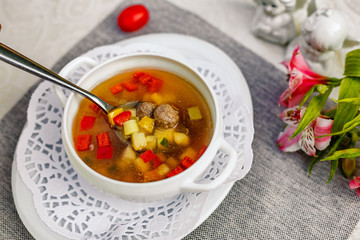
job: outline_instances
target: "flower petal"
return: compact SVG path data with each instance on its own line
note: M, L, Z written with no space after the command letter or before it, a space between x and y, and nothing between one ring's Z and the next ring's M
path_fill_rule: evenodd
M358 177L354 179L349 182L349 186L351 190L352 189L360 188L360 177Z
M298 126L299 123L302 117L306 110L306 109L307 108L302 106L299 110L299 106L295 106L284 110L279 116L287 125L294 126Z
M300 147L307 155L314 156L316 155L315 143L313 127L307 127L301 134L301 138L300 136L299 143Z
M298 143L299 141L300 135L298 135L295 137L291 139L290 139L296 129L296 127L291 126L287 126L284 131L280 133L278 138L277 140L277 144L280 150L284 152L294 152L300 149L300 147Z
M331 129L333 124L333 120L331 119L320 116L320 117L317 118L316 121L314 128L314 137L318 137L324 135L330 134L331 133ZM329 146L331 140L331 136L329 136L327 137L315 138L315 147L319 150L323 150Z

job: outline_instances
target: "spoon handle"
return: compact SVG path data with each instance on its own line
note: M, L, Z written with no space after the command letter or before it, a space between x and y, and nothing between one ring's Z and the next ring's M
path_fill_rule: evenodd
M97 104L101 109L107 113L110 112L113 107L98 97L91 93L83 89L69 81L63 78L57 74L14 50L1 43L0 44L0 60L5 62L16 67L29 73L54 83L60 86L76 92L82 95Z

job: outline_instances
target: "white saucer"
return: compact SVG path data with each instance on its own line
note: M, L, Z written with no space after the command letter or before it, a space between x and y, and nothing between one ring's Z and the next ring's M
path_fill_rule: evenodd
M213 64L220 66L230 79L236 79L239 81L232 82L234 89L239 89L242 97L251 115L253 114L252 103L249 89L244 77L237 66L223 51L207 42L194 37L176 34L163 34L153 34L145 35L133 38L116 43L116 45L123 46L135 43L139 43L160 44L163 46L171 48L181 53L189 59L195 59L207 61L210 59ZM62 236L52 231L39 217L34 206L32 194L20 177L16 163L16 156L15 154L12 169L12 190L15 204L20 217L27 229L35 239L45 239L62 240L67 239ZM208 218L224 199L230 190L233 184L228 184L210 192L198 222L192 229L189 229L188 234L192 231Z

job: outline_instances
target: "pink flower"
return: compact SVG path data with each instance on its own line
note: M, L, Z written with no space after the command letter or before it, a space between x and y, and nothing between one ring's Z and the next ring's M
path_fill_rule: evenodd
M316 156L316 149L323 150L330 144L331 136L318 138L317 137L330 134L333 122L333 120L325 117L321 116L317 118L303 130L303 131L293 138L291 138L297 127L306 109L305 107L301 107L295 106L296 107L289 108L285 110L280 114L280 118L286 123L288 124L284 131L285 132L281 132L277 140L277 144L280 150L284 152L293 152L301 149L307 154L311 156Z
M289 88L285 90L281 96L280 95L279 103L286 107L293 107L299 104L304 96L314 85L319 84L327 84L330 78L323 76L312 71L307 64L304 58L301 54L298 46L296 46L290 61L282 62L288 69L290 77L289 80Z
M356 192L356 193L360 198L360 177L356 177L356 179L354 176L354 179L350 181L349 185L350 189L357 189Z

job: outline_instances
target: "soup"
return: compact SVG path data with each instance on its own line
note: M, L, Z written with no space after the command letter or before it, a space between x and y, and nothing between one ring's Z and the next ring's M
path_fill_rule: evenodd
M208 147L213 131L213 126L208 105L198 90L185 80L173 74L164 71L152 69L147 69L140 71L132 71L119 74L96 86L91 92L98 96L110 104L119 107L106 115L97 105L86 99L82 100L75 118L73 128L73 141L78 155L87 165L95 171L107 177L120 181L141 183L156 181L174 176L192 166ZM130 144L125 144L119 139L119 135Z

